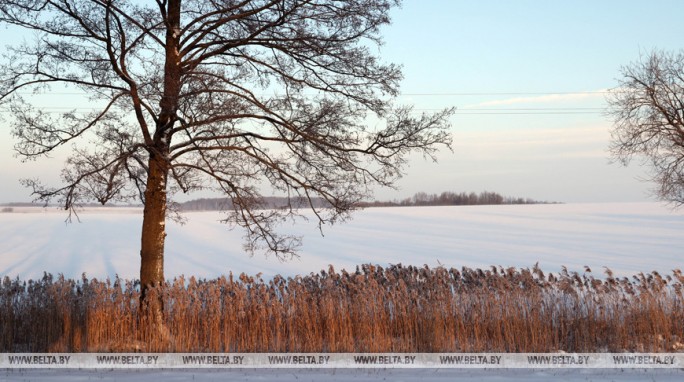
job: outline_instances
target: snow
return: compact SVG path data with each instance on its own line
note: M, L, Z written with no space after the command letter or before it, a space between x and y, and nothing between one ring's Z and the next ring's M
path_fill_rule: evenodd
M184 226L168 222L165 265L167 279L183 274L211 278L230 272L236 273L293 276L327 269L329 265L350 270L362 263L419 265L482 268L494 265L506 267L532 267L537 261L545 272L559 272L562 266L581 272L588 265L596 276L602 275L606 265L618 276L630 276L639 272L657 271L665 274L682 267L681 250L684 245L684 214L655 203L631 204L584 204L452 207L371 208L356 212L352 221L332 226L325 226L322 237L313 219L281 226L279 231L304 236L300 257L283 262L260 254L251 257L243 251L243 232L238 228L231 230L219 221L224 216L217 212L186 212L187 222ZM121 277L130 279L138 277L140 236L142 213L140 209L116 208L92 208L80 212L80 222L65 224L66 213L57 209L15 208L13 213L0 213L0 277L41 278L43 271L78 279L84 271L90 278Z
M374 208L357 212L352 221L324 229L325 237L321 236L314 220L283 226L281 231L305 236L299 258L284 262L258 255L251 257L244 253L242 235L239 229L231 231L219 221L223 216L215 212L186 213L187 224L183 226L173 223L167 224L166 275L169 279L180 274L211 278L230 272L238 273L293 276L326 269L330 263L338 270L364 263L485 267L492 265L530 267L538 262L545 271L557 272L564 266L582 272L585 265L591 267L595 275L601 275L605 265L621 276L656 270L662 274L681 267L681 250L684 246L684 215L654 203L636 204L581 204L513 206ZM91 278L113 277L136 278L139 271L139 250L142 213L140 209L116 208L86 209L80 213L80 223L66 224L64 211L38 208L15 208L13 213L0 213L0 277L40 278L43 271L78 279L84 271ZM256 370L76 370L0 370L1 381L82 381L91 380L112 381L185 380L208 381L240 380L249 381L277 380L282 382L312 380L407 381L420 379L426 381L506 380L525 381L563 380L568 381L639 381L644 380L683 381L684 370L585 369L551 370L470 370L464 369L290 370L278 369Z
M562 370L554 369L528 370L524 369L492 370L436 369L410 369L406 370L390 369L356 370L302 370L280 369L257 370L251 369L221 370L198 370L194 369L182 370L106 370L102 371L88 370L60 371L35 369L0 370L0 380L10 382L75 381L110 381L145 382L155 380L170 382L193 380L197 382L222 381L276 381L280 382L327 381L346 381L353 380L357 382L376 381L413 381L420 380L425 382L470 381L476 379L480 381L540 381L559 380L573 382L604 381L623 381L628 382L650 380L680 382L684 376L684 371L677 369L660 370L620 369L592 369L584 370L570 369Z

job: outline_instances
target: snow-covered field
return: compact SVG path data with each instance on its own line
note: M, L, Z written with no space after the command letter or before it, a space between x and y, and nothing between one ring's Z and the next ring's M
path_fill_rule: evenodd
M601 276L604 265L623 276L656 270L664 274L683 266L681 251L684 246L684 214L658 204L585 204L514 206L379 208L359 211L351 222L326 228L322 238L313 222L284 226L282 231L304 235L300 258L285 262L261 256L249 257L242 249L242 232L229 230L217 221L222 217L216 212L187 213L188 222L184 227L169 222L166 253L166 274L168 278L183 274L211 278L228 272L288 276L320 271L332 264L337 269L352 269L361 263L487 267L491 265L530 267L538 262L545 271L557 272L564 266L582 272L585 265ZM80 212L81 223L66 224L64 211L36 208L16 208L10 213L0 213L0 277L40 278L43 271L77 278L85 271L89 278L113 277L136 278L139 270L139 242L141 211L133 209L91 209ZM32 369L28 370L0 370L0 381L92 380L115 381L182 380L211 381L237 380L254 381L276 380L281 381L353 380L360 381L408 381L420 379L427 381L503 380L534 381L558 380L571 381L683 381L684 370L589 370L425 370L186 370L182 371L148 370L55 371Z
M227 226L218 222L222 216L217 212L186 213L187 224L183 226L169 222L165 262L167 279L181 274L212 278L229 272L253 274L262 272L266 278L277 274L288 276L317 272L331 264L337 269L352 269L361 263L404 264L456 267L487 267L491 265L530 267L537 263L547 272L558 272L564 264L571 270L583 271L585 265L590 267L595 275L602 275L604 265L623 276L656 270L664 274L683 266L681 250L684 246L684 214L655 203L637 204L585 204L506 206L380 208L358 211L350 222L324 228L324 238L312 221L283 226L281 231L302 235L304 243L299 257L285 262L258 254L252 257L244 253L241 229L230 231ZM84 271L91 278L113 277L136 278L139 272L140 210L117 208L88 209L80 213L81 223L65 224L66 213L57 209L16 208L10 213L0 213L0 277L40 278L45 271L78 279Z

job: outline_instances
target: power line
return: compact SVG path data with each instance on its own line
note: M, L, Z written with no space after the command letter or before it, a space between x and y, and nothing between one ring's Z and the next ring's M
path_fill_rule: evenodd
M603 113L604 108L594 107L545 107L537 108L523 107L519 108L503 107L499 108L485 107L470 107L458 108L458 106L454 115L564 115L583 114L588 115L593 114L597 115ZM458 96L537 96L568 95L598 95L611 93L611 91L574 91L538 92L483 92L441 93L402 93L398 95L410 97L419 96L445 97ZM90 107L43 106L41 108L44 113L51 114L59 114L65 111L75 111L86 112L90 111L101 110L100 108ZM38 95L85 95L88 93L82 92L57 92L53 93L41 93ZM439 111L443 108L416 108L412 111L419 112ZM34 93L29 93L21 92L18 94L29 95L34 95ZM0 110L0 113L6 113L6 111Z
M456 111L454 116L473 115L600 115L604 113L601 111L523 111L525 110L517 111L512 110L508 111L493 111ZM64 114L64 111L50 110L44 110L43 113L48 114ZM442 109L414 109L414 112L429 112L438 111ZM10 113L10 111L0 110L0 113ZM84 112L93 111L97 109L94 109L83 111Z
M554 95L592 95L609 94L619 92L616 90L611 91L605 90L600 91L567 91L545 92L446 92L442 93L438 92L414 93L399 93L398 96L531 96ZM23 92L16 92L20 95L87 95L87 92L47 92L43 93Z
M528 108L524 107L518 108L490 108L468 107L458 108L457 107L456 112L485 111L600 111L605 109L602 107L557 107L535 108ZM445 108L415 108L412 110L431 111L439 111Z
M564 108L487 108L457 109L455 114L460 115L526 115L559 114L567 115L574 114L603 114L605 109L596 107L568 107Z
M456 113L456 115L599 115L603 113L599 112L565 112L560 111L556 112L470 112Z
M578 91L576 92L564 91L558 92L473 92L441 93L400 93L399 96L531 96L554 95L596 95L613 93L616 91Z

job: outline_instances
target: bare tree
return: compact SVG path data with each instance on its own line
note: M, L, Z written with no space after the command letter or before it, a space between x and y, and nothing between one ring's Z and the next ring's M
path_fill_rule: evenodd
M389 22L388 13L400 0L158 0L154 1L112 0L0 0L0 22L34 32L35 39L11 47L0 69L0 99L10 107L17 152L25 158L41 157L80 138L96 143L75 146L63 172L63 186L51 189L32 179L25 182L42 201L58 200L67 210L84 201L127 201L136 198L144 202L140 276L143 290L164 282L163 267L167 195L211 188L227 195L233 204L226 222L245 228L248 251L263 250L283 258L295 254L298 238L277 234L275 223L298 214L293 204L281 209L264 209L259 189L264 183L289 198L325 199L327 209L309 205L321 225L346 218L356 203L369 195L373 186L392 186L402 173L408 153L417 152L434 159L435 149L451 142L448 119L453 110L418 115L409 107L393 107L401 76L400 67L385 63L372 52L381 42L380 27ZM87 94L94 108L92 112L71 111L57 116L30 105L30 92L49 93L63 86Z
M657 185L656 194L661 200L672 202L678 205L684 204L684 52L674 53L657 51L623 68L618 88L611 92L609 99L609 112L614 120L611 149L613 156L626 165L635 157L642 160L650 166L653 180Z

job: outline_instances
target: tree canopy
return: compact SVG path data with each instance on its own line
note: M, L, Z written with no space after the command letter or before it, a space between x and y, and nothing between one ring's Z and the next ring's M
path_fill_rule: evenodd
M51 188L33 179L24 181L41 200L57 200L68 209L81 202L140 201L145 204L142 259L148 251L162 258L167 195L212 189L232 199L227 223L245 228L247 250L263 249L284 258L295 253L298 238L278 235L274 224L298 213L295 207L276 210L262 209L264 189L299 200L325 199L326 209L310 203L320 225L342 219L377 186L393 186L403 172L409 153L416 152L433 159L438 146L450 146L449 118L453 110L418 114L410 107L394 105L402 75L399 65L384 62L375 52L382 42L381 27L389 23L389 11L400 4L398 0L160 0L152 1L112 0L0 0L0 22L33 32L32 37L9 48L0 68L0 101L9 107L17 152L24 158L44 157L58 147L75 143L62 173L63 185ZM49 94L65 87L86 94L94 110L88 112L70 111L55 116L31 104L31 93ZM145 242L155 242L146 249Z
M636 157L648 165L651 170L653 180L657 185L656 194L660 199L680 205L684 203L684 52L671 52L655 51L633 63L622 68L622 75L617 88L612 91L609 100L609 112L614 120L611 149L615 158L626 164Z

